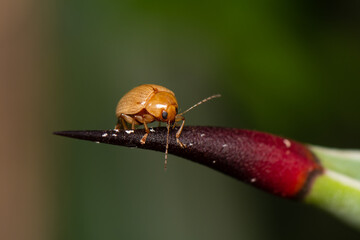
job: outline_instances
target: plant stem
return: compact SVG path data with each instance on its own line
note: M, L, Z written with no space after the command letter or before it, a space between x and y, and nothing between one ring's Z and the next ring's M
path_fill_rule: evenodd
M283 138L266 133L248 130L216 127L188 127L184 128L180 139L187 147L182 149L177 143L175 139L175 130L172 129L169 140L169 153L191 160L217 170L268 192L285 198L300 199L304 197L310 188L313 181L318 175L322 173L322 168L316 158L306 146L295 141ZM142 148L165 152L167 128L157 128L152 130L149 135L145 144L140 144L140 140L144 134L144 129L121 131L117 132L112 130L106 131L76 131L58 132L54 134L75 138L117 145Z
M305 199L305 201L329 212L336 216L340 219L357 228L360 229L360 183L359 179L360 173L360 152L351 150L340 150L314 146L310 146L310 148L319 158L326 168L324 174L321 176L314 182L313 189Z
M175 130L170 131L169 144L169 153L188 159L211 168L238 179L246 183L283 198L294 199L310 204L329 212L345 222L360 229L360 152L339 150L302 144L295 141L270 134L249 130L215 127L187 127L183 129L180 140L188 147L182 149L175 140ZM131 147L135 147L165 152L167 131L164 127L152 129L145 144L141 144L140 140L145 133L143 129L117 131L113 130L71 131L54 132L58 135L109 144Z

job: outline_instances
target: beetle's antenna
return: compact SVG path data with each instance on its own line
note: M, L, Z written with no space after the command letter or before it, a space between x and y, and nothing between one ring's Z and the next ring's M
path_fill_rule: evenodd
M165 171L167 168L167 164L168 148L169 137L170 125L170 121L168 121L167 124L167 132L166 147L165 156L164 167Z
M189 111L203 103L204 103L212 99L217 98L222 96L219 94L215 94L217 95L213 95L207 98L202 100L194 105L183 112L177 115L183 115Z

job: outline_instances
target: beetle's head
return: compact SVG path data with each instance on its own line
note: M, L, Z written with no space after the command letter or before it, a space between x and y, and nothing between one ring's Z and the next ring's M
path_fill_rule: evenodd
M175 116L177 115L178 107L177 101L174 95L168 92L158 92L149 100L146 108L149 113L156 117L158 121L167 122L174 122L175 120Z
M166 122L171 121L169 122L174 122L175 120L175 118L178 112L178 107L179 106L171 104L173 105L168 105L167 109L163 111L162 112L162 119L163 119L162 121Z

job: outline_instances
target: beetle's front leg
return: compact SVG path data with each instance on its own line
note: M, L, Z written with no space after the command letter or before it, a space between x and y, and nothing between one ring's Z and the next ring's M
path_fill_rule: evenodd
M186 145L181 142L180 139L179 139L183 129L185 122L185 118L183 116L179 115L177 115L175 120L176 122L178 121L182 121L182 123L179 129L176 134L176 139L177 143L183 148L186 148ZM174 124L175 126L175 123Z

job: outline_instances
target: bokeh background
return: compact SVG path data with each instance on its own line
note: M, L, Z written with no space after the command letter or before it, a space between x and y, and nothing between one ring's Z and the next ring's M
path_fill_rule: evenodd
M0 96L2 133L0 140L0 239L267 239L359 239L359 233L327 214L316 209L269 195L213 170L174 156L169 156L168 171L164 172L163 165L164 153L118 147L85 142L53 136L52 132L58 130L112 129L116 121L114 113L117 102L131 88L144 83L160 84L174 91L183 110L200 100L214 93L221 93L223 97L203 105L187 114L187 125L206 125L254 129L292 138L306 143L343 148L360 148L360 4L357 0L335 1L265 1L191 1L67 0L63 1L18 0L1 2L0 11Z

